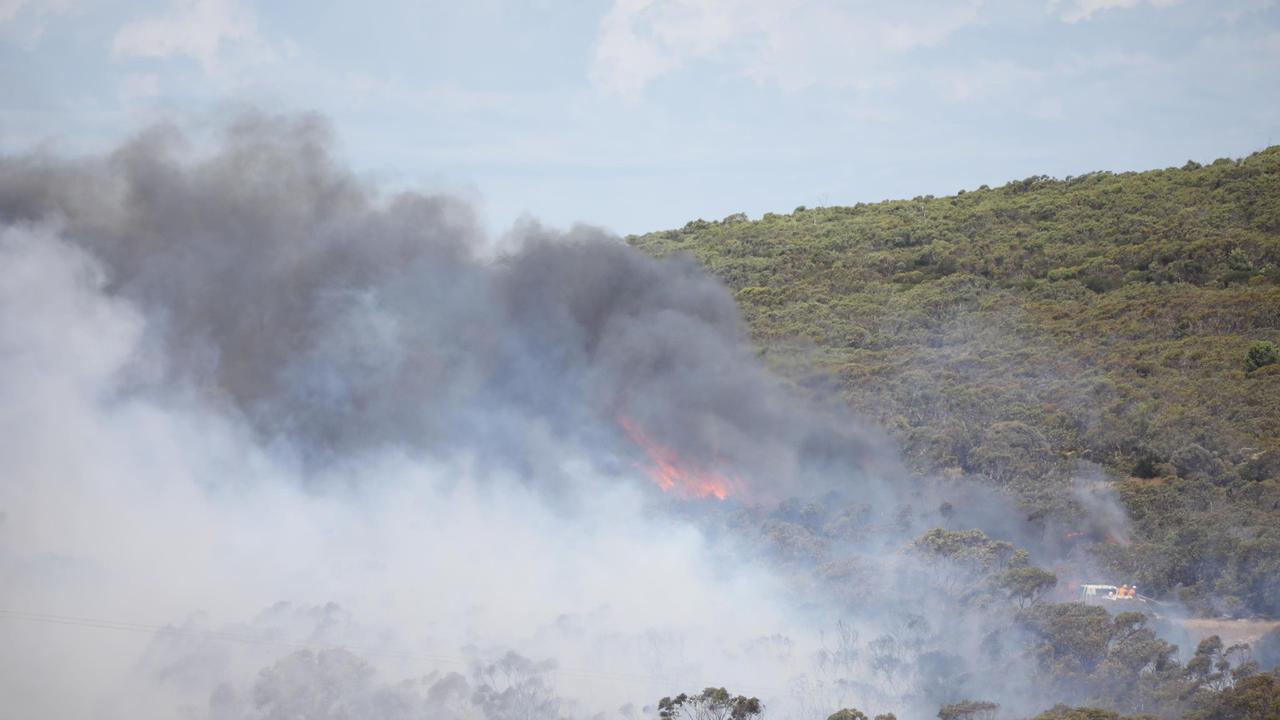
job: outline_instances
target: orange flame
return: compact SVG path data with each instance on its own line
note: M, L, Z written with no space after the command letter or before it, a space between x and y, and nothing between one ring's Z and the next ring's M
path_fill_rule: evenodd
M679 457L677 453L653 440L642 428L624 415L619 414L616 419L628 437L645 452L652 464L648 471L653 480L664 492L674 490L687 497L727 499L738 483L724 474Z

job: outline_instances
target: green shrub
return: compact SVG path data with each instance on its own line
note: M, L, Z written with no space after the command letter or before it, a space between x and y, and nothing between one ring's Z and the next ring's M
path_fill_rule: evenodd
M1262 367L1280 362L1280 354L1273 343L1265 341L1253 342L1246 353L1245 366L1246 372L1252 372Z

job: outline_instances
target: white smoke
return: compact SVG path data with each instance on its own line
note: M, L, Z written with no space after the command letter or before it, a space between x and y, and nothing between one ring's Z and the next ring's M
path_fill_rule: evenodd
M519 229L502 258L486 257L467 208L453 199L410 195L384 199L334 160L322 122L251 117L231 126L224 146L208 158L184 158L171 132L147 132L105 158L0 158L0 527L0 697L23 718L485 717L552 718L637 716L661 696L717 685L762 698L774 717L821 718L847 704L907 714L973 694L1038 704L1006 616L956 605L942 586L972 584L972 572L921 561L909 548L922 530L949 522L1006 523L1002 500L968 486L935 487L902 471L883 435L794 401L756 362L729 292L687 260L655 261L595 230ZM644 456L617 426L624 411L659 442L704 466L732 467L747 501L674 503L647 479ZM810 505L770 503L793 494L824 498Z

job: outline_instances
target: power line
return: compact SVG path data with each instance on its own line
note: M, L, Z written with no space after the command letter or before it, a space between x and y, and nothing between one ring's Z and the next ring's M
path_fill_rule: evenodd
M459 656L406 652L333 643L294 641L227 632L185 629L167 625L155 625L103 619L40 613L0 608L0 617L49 624L191 638L203 640L229 642L303 650L341 650L372 657L380 657L417 662L471 666L476 660ZM667 686L681 681L644 674L557 668L546 670L546 674L567 678L641 682L649 684ZM788 692L784 688L735 684L734 687L762 694L776 694ZM698 687L721 687L722 683L692 683ZM791 695L810 695L791 691Z
M154 625L99 619L0 609L0 616L45 623L166 635L300 649L323 649L345 650L370 655L412 660L469 664L469 660L460 657L409 653L372 648L364 648L335 643L306 642L216 631L183 629L169 625Z

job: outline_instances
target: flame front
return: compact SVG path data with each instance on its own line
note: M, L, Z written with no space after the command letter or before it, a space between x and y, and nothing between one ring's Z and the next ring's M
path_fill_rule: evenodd
M664 492L674 490L687 497L726 499L736 487L736 481L726 475L682 458L674 451L653 440L640 426L625 416L620 414L617 419L627 436L646 453L651 463L647 470L654 481Z

